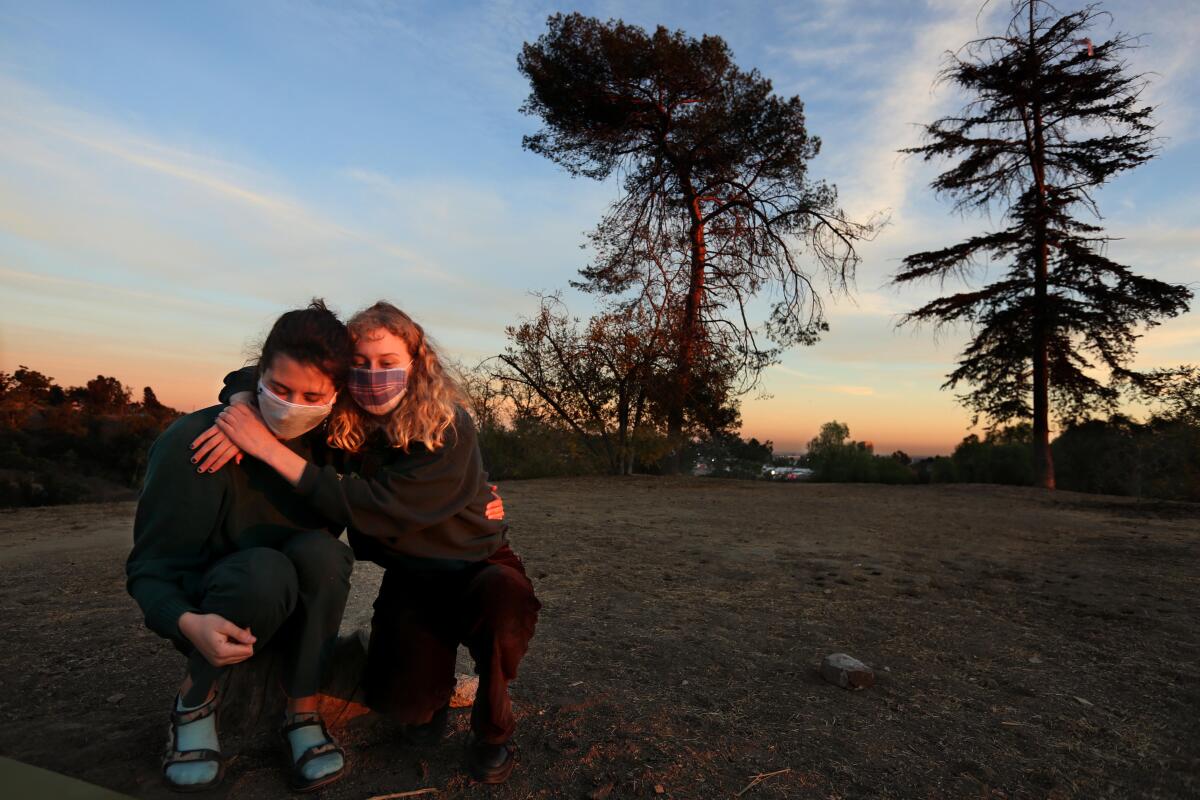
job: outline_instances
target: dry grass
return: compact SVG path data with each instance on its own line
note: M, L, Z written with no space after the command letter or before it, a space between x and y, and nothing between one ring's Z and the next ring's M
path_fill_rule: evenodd
M515 540L546 607L514 693L519 717L519 765L507 787L472 787L458 770L466 714L457 714L449 741L424 751L405 748L378 722L346 732L354 774L322 796L361 798L430 787L442 797L593 797L742 798L1183 797L1200 795L1200 507L986 486L785 485L688 479L629 478L520 481L502 486ZM156 761L179 657L145 629L121 582L132 504L30 510L0 516L0 623L3 633L0 752L143 797L168 796L158 783ZM266 741L242 743L220 795L259 798L286 796L279 756ZM881 680L870 690L850 693L821 682L816 669L822 655L845 651L876 667ZM360 564L346 627L367 621L379 570Z

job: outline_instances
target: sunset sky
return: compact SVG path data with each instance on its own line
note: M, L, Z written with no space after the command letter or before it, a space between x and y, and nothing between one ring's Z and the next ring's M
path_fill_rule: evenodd
M937 292L937 286L900 292L887 284L902 257L986 228L988 219L958 218L926 189L936 170L895 152L918 141L916 127L961 105L951 91L932 86L945 50L997 29L1008 4L993 0L982 15L977 0L815 0L784 2L436 2L75 2L0 0L0 371L25 364L73 385L103 372L135 388L151 385L165 403L187 411L213 403L222 374L241 364L279 312L321 295L345 315L381 297L395 302L422 322L449 355L471 363L504 349L504 327L535 308L532 292L564 288L589 256L579 245L617 193L616 184L574 179L519 144L539 123L517 111L529 90L515 66L520 45L544 32L546 16L559 10L723 36L743 68L757 67L784 94L802 96L811 132L824 140L811 172L838 185L845 208L859 217L886 210L891 224L865 247L854 293L828 303L831 332L816 346L791 350L763 376L767 396L745 398L743 434L774 440L777 452L800 449L824 421L839 419L882 452L948 453L967 431L969 416L940 385L964 342L965 330L895 329L897 317ZM1130 68L1154 73L1147 93L1164 137L1159 158L1105 188L1099 195L1115 258L1154 278L1196 285L1200 278L1200 5L1192 0L1124 0L1103 4L1114 16L1111 30L1146 34ZM1138 367L1200 361L1200 316L1193 312L1152 331L1141 341ZM586 317L592 300L567 290L570 309Z

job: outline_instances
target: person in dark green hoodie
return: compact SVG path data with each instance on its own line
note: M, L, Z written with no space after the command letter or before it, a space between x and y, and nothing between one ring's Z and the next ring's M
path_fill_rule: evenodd
M357 557L386 568L374 609L366 675L368 704L407 725L410 739L435 740L444 729L458 644L466 644L481 680L472 711L465 765L474 779L487 783L503 783L513 770L515 719L508 690L534 632L540 606L520 558L509 545L507 525L484 512L490 494L473 423L465 409L465 396L445 370L420 325L390 303L380 302L357 314L347 323L355 342L354 365L346 390L354 402L337 404L328 426L332 459L325 465L279 445L245 404L234 402L218 417L217 425L197 440L203 453L220 452L219 462L238 450L272 467L304 499L332 521L345 524ZM245 370L228 375L222 400L248 399L254 378Z
M225 771L217 737L218 679L224 670L253 656L269 643L284 653L283 688L288 697L286 718L281 730L290 753L292 790L305 791L329 784L345 774L345 754L330 737L315 707L322 672L336 639L349 588L354 554L338 537L342 528L300 497L269 466L248 458L217 473L201 464L190 443L213 423L223 407L215 406L186 415L171 425L153 444L134 523L134 544L126 562L127 590L142 608L148 628L172 642L187 659L187 671L172 709L168 750L162 761L165 780L173 790L194 791L217 785ZM259 390L256 413L279 446L304 459L323 461L324 425L339 390L345 386L352 343L344 324L317 299L309 307L284 313L271 328L254 372Z

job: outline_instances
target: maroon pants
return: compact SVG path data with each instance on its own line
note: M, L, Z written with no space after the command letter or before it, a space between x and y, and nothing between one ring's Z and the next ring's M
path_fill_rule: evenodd
M540 604L518 556L506 544L489 558L461 570L416 570L396 567L386 569L374 608L366 676L368 705L406 724L423 724L448 702L455 686L455 666L458 644L466 645L473 658L480 683L471 716L472 729L484 742L499 743L509 740L515 727L508 689L535 629Z

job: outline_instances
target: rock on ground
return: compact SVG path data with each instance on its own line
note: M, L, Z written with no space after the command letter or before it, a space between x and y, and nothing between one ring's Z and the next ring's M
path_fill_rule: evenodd
M871 687L875 682L875 673L870 667L858 660L844 653L835 653L827 656L823 659L820 672L825 680L846 689L856 690Z

